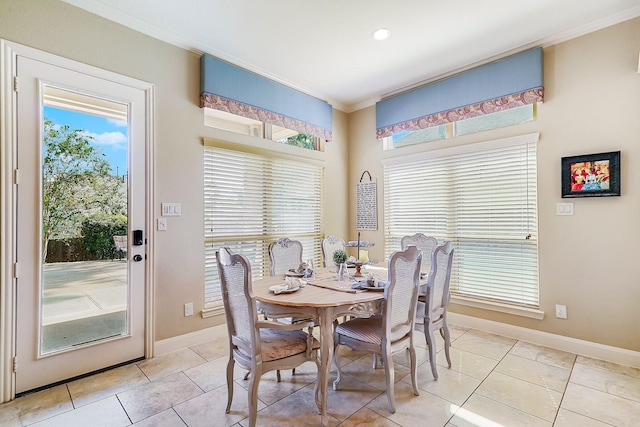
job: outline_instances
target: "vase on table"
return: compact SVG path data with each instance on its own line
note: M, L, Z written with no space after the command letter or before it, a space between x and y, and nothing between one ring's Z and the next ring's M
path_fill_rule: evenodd
M348 279L348 271L347 264L345 263L336 264L337 279L335 280L340 281L347 281Z

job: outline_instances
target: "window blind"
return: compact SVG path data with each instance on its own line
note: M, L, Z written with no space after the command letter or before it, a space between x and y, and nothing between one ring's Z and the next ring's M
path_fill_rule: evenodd
M246 256L252 265L252 278L260 278L269 274L268 244L283 236L303 242L303 260L312 259L317 266L321 258L320 250L323 235L322 212L322 190L324 167L317 162L308 161L301 157L290 158L270 152L263 154L205 145L204 152L204 233L205 255L205 309L223 309L215 253L220 247L225 246Z
M436 237L439 241L450 240L454 244L455 252L451 283L451 295L475 298L532 307L539 306L538 275L536 146L538 134L530 135L464 147L387 160L384 164L385 234L386 255L400 247L401 237L419 232Z

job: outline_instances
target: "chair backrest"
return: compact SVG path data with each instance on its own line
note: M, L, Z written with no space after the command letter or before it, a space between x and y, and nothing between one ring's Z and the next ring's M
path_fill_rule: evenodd
M324 239L322 242L322 244L323 268L333 264L333 255L334 251L340 249L345 250L345 241L341 238L331 235Z
M270 275L273 276L286 273L290 269L297 269L302 262L302 256L303 248L301 242L296 240L292 240L288 238L281 238L276 241L271 243L268 248L270 261Z
M420 268L423 253L415 246L410 246L403 251L392 252L388 262L388 283L383 294L385 299L384 309L383 332L388 339L393 342L410 334L414 327L419 284Z
M127 239L127 235L114 235L113 238L116 249L120 251L127 251L127 246L128 244Z
M216 259L221 282L221 288L231 349L239 348L247 356L253 357L260 352L260 342L256 326L257 318L256 300L252 290L251 282L251 267L247 258L241 254L235 254L228 248L222 247L216 253Z
M423 258L422 263L421 271L427 273L430 271L431 263L431 254L438 243L436 238L424 235L423 233L417 233L411 236L404 236L401 240L401 249L404 250L409 246L415 246L422 251Z
M432 322L436 321L443 316L447 309L450 299L450 281L454 252L453 244L449 241L446 241L442 244L437 246L432 253L431 269L428 276L426 296L425 313L425 318L427 318Z

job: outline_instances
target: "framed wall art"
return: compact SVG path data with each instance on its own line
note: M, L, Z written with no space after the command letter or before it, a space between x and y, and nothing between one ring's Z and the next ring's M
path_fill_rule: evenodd
M567 157L562 158L561 172L562 182L562 198L590 197L611 196L620 196L620 151Z

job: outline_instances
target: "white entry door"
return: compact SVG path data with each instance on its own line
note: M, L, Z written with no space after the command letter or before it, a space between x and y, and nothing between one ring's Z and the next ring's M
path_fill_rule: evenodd
M17 141L16 148L17 184L15 208L16 228L16 332L15 391L21 393L145 356L145 318L147 191L146 155L147 145L147 102L145 90L125 83L127 78L110 78L107 72L92 73L89 67L83 68L17 56Z

